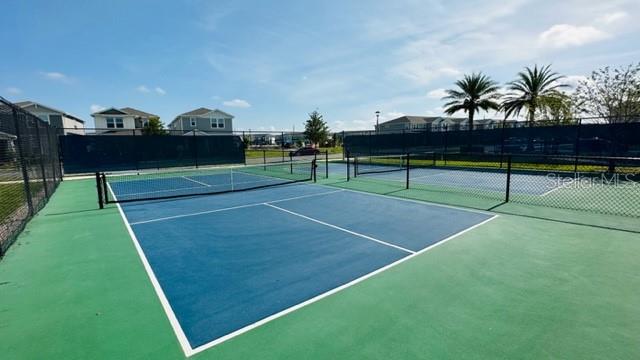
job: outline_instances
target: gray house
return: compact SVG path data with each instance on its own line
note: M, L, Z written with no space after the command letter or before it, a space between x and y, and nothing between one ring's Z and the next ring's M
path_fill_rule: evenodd
M58 109L32 101L23 101L15 103L15 104L25 110L33 114L55 128L57 128L60 134L70 134L68 133L84 135L85 131L85 125L84 121L76 117Z
M232 133L233 129L233 125L232 120L234 116L217 109L212 110L207 108L202 107L179 115L168 125L169 130L188 132L196 131L200 131L208 133Z

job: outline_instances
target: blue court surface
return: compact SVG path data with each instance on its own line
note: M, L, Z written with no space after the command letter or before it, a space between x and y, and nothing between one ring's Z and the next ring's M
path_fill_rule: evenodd
M292 184L268 189L170 200L127 203L120 205L128 223L151 278L157 280L156 288L170 319L178 337L187 342L182 346L193 352L207 348L271 319L284 314L303 303L311 302L358 281L385 267L412 256L429 247L492 218L492 214L421 203L308 184Z
M447 187L457 187L461 188L500 193L504 193L506 187L507 177L506 173L483 171L460 170L436 168L417 168L411 169L410 176L410 183L416 185L429 185ZM544 175L526 174L517 174L515 173L511 175L511 193L517 194L534 195L544 195L557 189L561 184L555 179L551 179ZM375 179L387 181L395 181L404 183L406 180L406 173L403 169L402 171L387 172L381 173L370 173L358 175L358 177Z

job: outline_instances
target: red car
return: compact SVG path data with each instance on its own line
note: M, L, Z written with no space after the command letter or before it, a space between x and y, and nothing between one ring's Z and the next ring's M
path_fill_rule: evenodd
M321 153L318 149L310 147L304 147L298 149L294 151L289 152L289 156L293 157L296 156L317 155Z

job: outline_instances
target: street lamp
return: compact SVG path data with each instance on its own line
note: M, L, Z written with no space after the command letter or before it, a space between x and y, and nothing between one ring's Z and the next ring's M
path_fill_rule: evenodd
M375 112L376 116L376 133L380 132L379 131L379 119L380 111L377 111Z

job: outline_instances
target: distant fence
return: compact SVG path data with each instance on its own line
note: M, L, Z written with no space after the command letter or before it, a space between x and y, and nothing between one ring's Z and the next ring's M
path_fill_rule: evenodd
M0 97L0 256L2 256L13 242L28 220L36 214L46 203L56 189L62 178L58 154L58 139L56 135L56 130L37 117L25 111Z
M555 125L551 122L545 122L532 127L525 126L521 123L501 123L490 129L477 127L472 131L455 126L452 131L445 127L405 130L400 130L393 132L350 132L345 134L345 147L352 155L366 155L399 154L410 152L473 153L496 154L536 154L551 155L636 157L640 156L640 122L591 123L597 119L590 119L590 122L578 121L565 125ZM640 117L627 119L636 120ZM599 119L602 122L608 119Z
M261 163L264 149L269 161L288 161L289 153L305 143L305 135L300 132L268 131L209 132L197 130L163 130L161 134L150 134L141 129L86 128L82 135L68 134L59 137L62 160L65 173L70 174L133 170L155 168L192 167L227 164L256 163L257 157ZM331 146L342 142L342 133L331 134L327 144ZM261 151L258 155L255 150Z
M232 164L245 163L244 146L239 136L229 134L210 136L196 134L186 135L145 135L129 131L108 135L70 135L60 136L61 153L65 173L90 173L98 171L117 171L156 168L185 167L196 167L209 165Z

